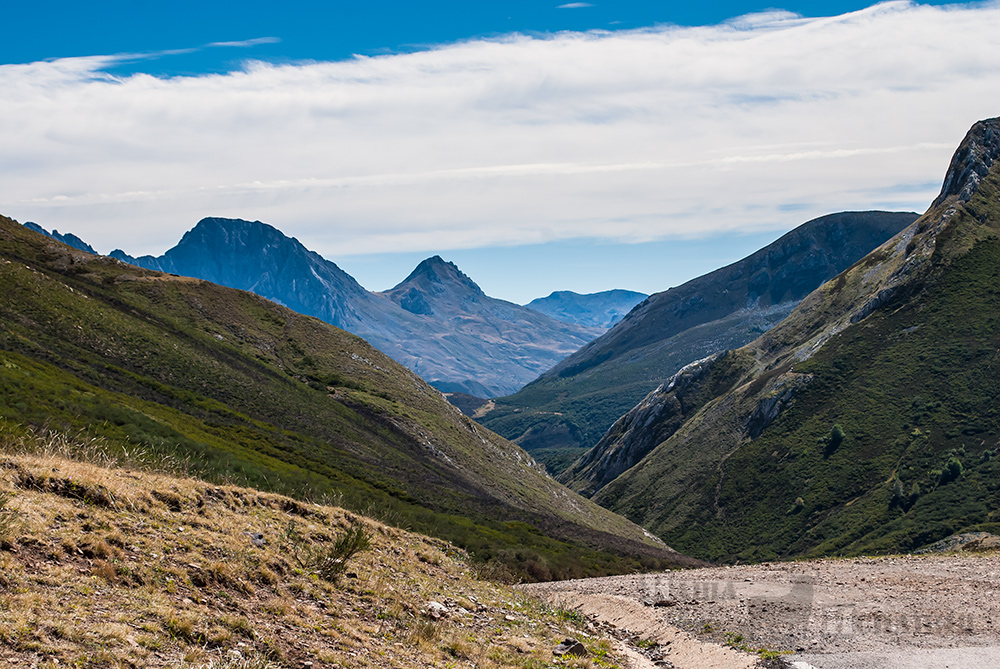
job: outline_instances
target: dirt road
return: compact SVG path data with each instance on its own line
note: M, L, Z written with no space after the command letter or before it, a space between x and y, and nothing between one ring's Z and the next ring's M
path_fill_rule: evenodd
M661 665L650 662L645 666L672 666L682 669L722 668L745 669L759 661L753 650L783 651L781 661L797 669L938 668L1000 668L1000 554L987 555L886 557L720 567L659 574L636 575L529 585L525 590L565 608L576 608L595 619L628 631L648 651L654 641Z

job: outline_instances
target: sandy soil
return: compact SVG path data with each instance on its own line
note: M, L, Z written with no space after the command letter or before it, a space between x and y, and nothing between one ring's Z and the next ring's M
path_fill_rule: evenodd
M681 669L722 668L743 669L753 666L759 657L730 647L787 651L782 662L797 669L828 669L880 667L1000 667L1000 554L983 555L886 557L720 567L659 574L636 575L529 585L524 589L564 608L577 608L595 620L617 627L623 636L638 640L646 652L654 641L660 664L650 661L649 666L673 666Z

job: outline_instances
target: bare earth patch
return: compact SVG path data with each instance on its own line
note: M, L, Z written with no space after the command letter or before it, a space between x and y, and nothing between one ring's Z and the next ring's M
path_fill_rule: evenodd
M563 607L575 609L659 644L665 660L680 668L752 666L756 656L731 650L737 648L770 657L780 652L780 660L771 659L772 666L817 667L823 669L882 667L1000 667L1000 555L988 554L840 559L709 568L687 571L525 585L523 590Z

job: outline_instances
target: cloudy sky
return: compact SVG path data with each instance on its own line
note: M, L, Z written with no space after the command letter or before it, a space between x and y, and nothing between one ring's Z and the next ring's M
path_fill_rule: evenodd
M656 292L737 259L808 219L834 211L876 209L923 211L936 194L953 150L975 120L1000 115L1000 3L951 4L812 2L769 11L750 2L714 3L705 8L664 2L566 3L523 0L471 9L458 2L304 3L170 3L23 3L7 15L0 70L0 213L81 236L101 252L162 253L205 215L268 221L343 267L369 289L384 290L402 279L420 259L436 253L456 262L491 295L522 303L561 288L586 292L616 288Z

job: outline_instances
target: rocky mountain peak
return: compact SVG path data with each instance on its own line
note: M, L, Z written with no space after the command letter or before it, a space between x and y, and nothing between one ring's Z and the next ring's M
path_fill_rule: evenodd
M987 174L995 161L1000 157L1000 117L980 121L973 125L953 156L939 196L931 207L936 207L949 197L956 194L961 202L968 202L978 188L981 181Z
M482 289L469 277L461 271L455 263L443 259L438 254L422 261L405 280L389 292L393 292L404 286L437 292L458 288L464 291L468 291L478 296L484 295Z

